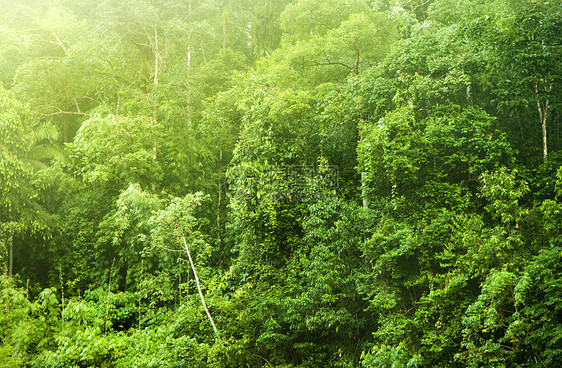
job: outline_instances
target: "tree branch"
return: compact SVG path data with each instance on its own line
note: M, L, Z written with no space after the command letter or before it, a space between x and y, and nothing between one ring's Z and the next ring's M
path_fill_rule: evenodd
M57 107L53 106L45 106L47 107L56 109L59 111L55 112L46 114L41 114L41 117L47 117L59 115L75 115L86 116L90 116L90 114L79 111L75 112L71 111L65 111Z

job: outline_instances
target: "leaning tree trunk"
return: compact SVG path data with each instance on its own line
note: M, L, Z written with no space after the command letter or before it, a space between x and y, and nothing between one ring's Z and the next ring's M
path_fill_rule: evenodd
M218 332L214 322L205 302L203 294L201 289L199 280L189 249L186 241L185 236L182 236L183 241L190 263L194 276L197 286L200 297L204 308L216 335L218 335Z

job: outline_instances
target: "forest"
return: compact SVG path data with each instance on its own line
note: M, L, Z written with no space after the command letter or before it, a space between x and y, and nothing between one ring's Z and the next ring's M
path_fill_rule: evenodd
M111 367L117 368L202 367L310 367L414 368L419 367L562 367L562 1L555 0L0 0L0 368Z

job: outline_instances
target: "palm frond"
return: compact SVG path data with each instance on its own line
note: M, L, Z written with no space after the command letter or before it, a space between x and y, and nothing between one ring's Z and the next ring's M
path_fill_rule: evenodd
M26 158L34 167L39 168L44 168L48 165L46 163L52 160L63 161L65 157L62 149L59 145L44 143L46 144L37 144L32 147L26 154Z
M35 144L46 141L53 142L57 141L60 137L60 133L57 127L54 126L47 123L42 123L44 124L34 126L32 131L33 137L33 143Z

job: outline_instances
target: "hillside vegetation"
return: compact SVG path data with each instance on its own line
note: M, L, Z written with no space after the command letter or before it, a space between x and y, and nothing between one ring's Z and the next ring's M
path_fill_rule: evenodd
M0 329L0 367L234 367L558 367L562 359L562 36L562 3L558 0L48 0L0 0Z

